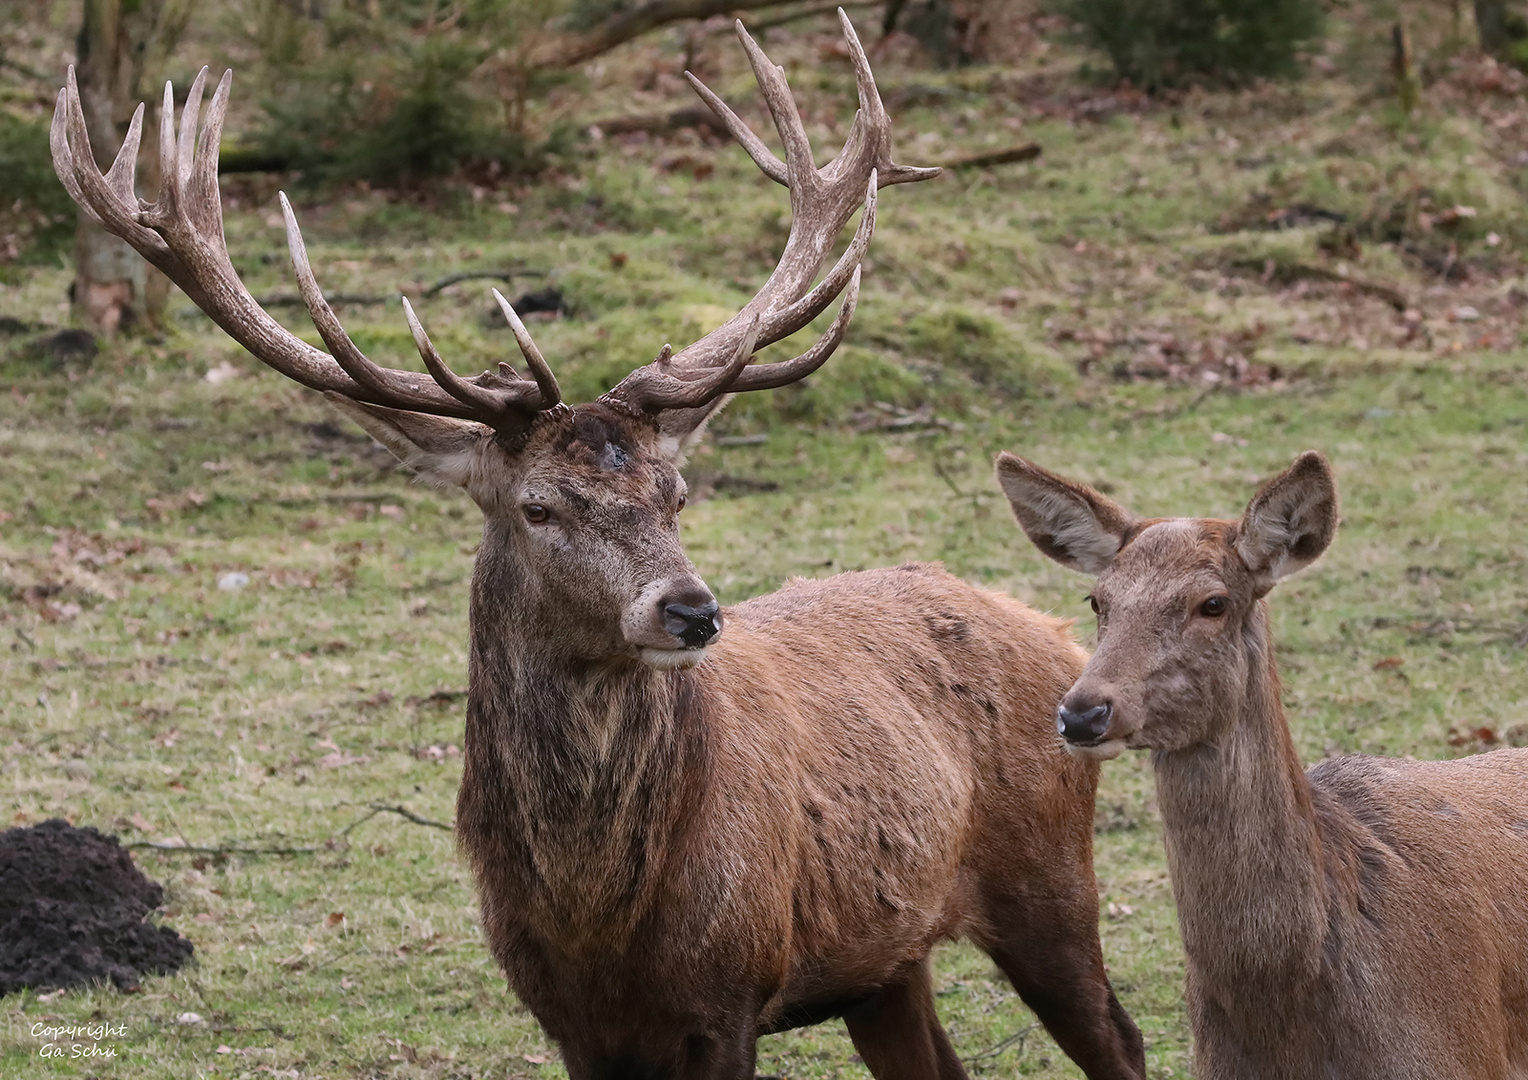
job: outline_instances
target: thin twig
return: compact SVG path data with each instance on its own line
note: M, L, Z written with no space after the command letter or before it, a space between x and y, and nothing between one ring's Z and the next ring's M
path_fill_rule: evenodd
M1271 258L1266 260L1248 259L1235 260L1231 265L1235 269L1254 271L1265 282L1272 281L1285 285L1302 279L1351 287L1356 292L1383 300L1397 311L1406 311L1411 305L1407 297L1397 288L1381 283L1350 277L1328 268L1297 262L1287 262Z
M518 277L543 277L547 276L545 271L528 268L514 269L466 271L451 274L444 277L423 291L422 296L426 298L432 297L451 285L470 280L491 279L512 282Z
M1029 1034L1038 1028L1039 1024L1031 1024L982 1051L972 1056L961 1059L963 1064L971 1064L995 1056L1016 1043L1021 1047Z
M254 848L227 846L209 847L166 842L140 841L122 845L129 849L144 849L170 853L186 853L218 856L239 855L287 855L312 854L326 849L319 847L276 847Z
M930 456L930 463L933 470L950 488L955 495L961 499L972 498L975 502L976 494L967 492L961 489L954 479L944 467L937 453Z
M360 825L381 813L394 813L416 824L454 832L454 825L433 820L417 814L400 805L394 805L374 802L369 804L369 812L356 820L339 832L337 836L344 837Z
M332 305L371 305L384 304L395 298L387 295L332 293L325 293L324 300ZM256 298L256 303L262 307L288 307L305 306L305 301L297 294L271 294Z
M768 18L754 20L742 19L749 32L756 36L770 29L815 16L831 14L841 7L847 10L881 6L884 0L830 0L828 3L809 5L795 11ZM732 28L729 24L725 29L729 32Z
M1041 156L1043 148L1037 143L1032 142L1022 145L989 152L979 153L948 160L940 163L945 169L977 168L1030 161Z

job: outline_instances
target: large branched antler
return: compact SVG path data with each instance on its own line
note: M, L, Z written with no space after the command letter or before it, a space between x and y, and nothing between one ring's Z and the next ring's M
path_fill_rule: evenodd
M892 161L890 123L862 47L846 14L837 11L856 74L859 109L839 156L818 170L805 129L781 68L772 63L739 21L736 28L785 149L784 162L714 93L687 71L686 78L766 175L789 188L793 219L787 242L776 268L756 295L738 314L713 332L673 355L667 346L655 361L635 371L605 396L607 400L650 411L700 406L719 394L779 387L798 380L820 367L842 340L857 301L861 263L874 229L878 187L935 177L940 169L903 166ZM782 339L806 326L842 293L845 301L827 332L810 350L793 360L747 367L750 352ZM818 285L811 285L842 229L862 204L865 210L850 245Z
M140 104L113 166L103 175L94 163L73 67L54 113L50 139L55 170L71 196L87 215L126 241L172 280L223 329L261 361L307 387L390 408L475 420L501 430L523 428L562 400L555 377L509 303L494 291L532 375L524 379L508 363L469 379L456 375L440 357L405 298L405 315L429 375L377 366L354 345L316 283L299 228L284 193L281 197L289 248L304 303L327 348L325 353L290 333L257 304L232 267L226 244L217 177L219 146L233 73L225 72L198 127L207 69L196 75L176 132L172 87L166 83L160 137L161 190L151 205L135 194L135 169L145 110ZM666 345L657 359L633 372L601 400L648 413L701 408L722 394L782 386L816 371L842 340L859 294L860 265L874 228L878 187L928 178L940 171L900 166L891 160L889 121L854 29L841 9L839 15L853 60L860 108L840 156L819 171L782 69L772 64L739 22L738 31L786 151L783 162L712 92L687 72L691 83L767 176L789 187L793 217L791 230L777 267L752 301L724 325L676 354ZM841 294L844 302L825 335L807 352L789 361L749 368L754 351L805 327ZM863 204L863 216L849 247L815 288L812 283L843 227Z
M499 429L528 425L537 412L557 406L562 399L552 372L509 305L495 292L533 376L524 380L508 365L466 380L446 367L405 301L405 314L432 381L415 372L378 367L355 346L317 286L297 223L284 193L281 198L290 252L304 302L330 353L318 350L284 328L257 304L234 270L226 246L217 176L219 142L228 103L232 71L222 76L198 133L198 120L208 71L204 67L193 82L176 134L172 88L167 82L161 115L160 154L161 188L153 205L138 198L133 181L145 107L140 103L114 164L104 175L96 168L90 146L73 66L59 94L50 133L55 171L73 199L89 217L122 238L173 281L222 328L262 362L308 387L391 408L476 420Z

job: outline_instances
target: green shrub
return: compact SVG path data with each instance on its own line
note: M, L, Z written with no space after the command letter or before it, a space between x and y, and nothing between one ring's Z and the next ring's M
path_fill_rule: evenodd
M48 124L43 120L30 121L0 110L0 264L26 254L30 258L49 257L66 246L73 231L75 217L71 201L54 173L50 155Z
M1075 23L1088 41L1108 53L1116 74L1148 90L1200 82L1242 83L1256 78L1288 75L1296 72L1298 51L1321 34L1323 15L1319 0L1054 0L1056 9Z
M495 93L488 73L501 43L496 34L507 13L538 0L482 0L449 27L428 20L428 7L416 11L409 3L391 4L372 13L346 6L331 9L320 19L303 19L278 0L268 0L255 42L268 68L264 84L272 88L261 104L270 121L254 138L249 149L255 157L279 161L313 181L362 180L386 188L406 187L469 167L487 167L491 174L535 172L543 167L549 155L566 148L567 132L529 136L510 102ZM516 101L532 88L520 87Z
M945 370L963 373L982 389L1012 397L1034 397L1050 393L1076 379L1070 368L1046 348L1035 348L997 318L952 304L910 317L898 338L887 341L910 359L925 361Z

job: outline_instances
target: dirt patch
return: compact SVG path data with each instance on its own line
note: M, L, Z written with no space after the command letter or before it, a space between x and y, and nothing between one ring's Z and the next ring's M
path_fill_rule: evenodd
M145 917L163 902L163 887L144 876L115 838L56 819L28 828L13 828L0 834L0 996L26 988L62 988L108 979L120 989L137 988L141 974L167 974L180 968L192 955L193 945L169 928L150 924Z

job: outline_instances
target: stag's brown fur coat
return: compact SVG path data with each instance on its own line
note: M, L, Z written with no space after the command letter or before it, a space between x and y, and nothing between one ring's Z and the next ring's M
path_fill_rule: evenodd
M487 934L516 991L564 1046L604 1040L611 1054L682 1031L725 1032L750 1015L762 1032L841 1013L921 964L935 941L967 935L1001 959L1043 1011L1065 986L1103 981L1094 936L1098 904L1089 853L1096 765L1061 753L1050 714L1086 659L1061 622L955 579L934 565L909 566L788 584L783 590L727 610L727 632L699 668L664 672L633 665L599 674L517 663L501 652L516 617L492 571L480 575L474 595L472 689L458 827L480 885ZM655 1060L683 1053L677 1048L653 1046Z

